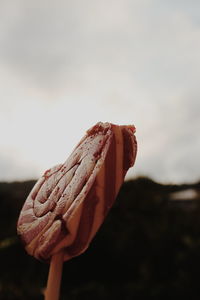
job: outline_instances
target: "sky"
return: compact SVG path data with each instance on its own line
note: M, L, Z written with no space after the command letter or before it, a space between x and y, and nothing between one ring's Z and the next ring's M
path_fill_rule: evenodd
M47 169L59 163L64 162L87 129L99 121L120 124L134 124L137 130L138 152L135 167L130 170L127 178L139 176L148 176L158 181L169 183L192 182L200 179L199 155L200 151L200 140L199 136L200 124L199 118L200 106L200 2L196 0L185 1L181 0L100 0L75 0L71 1L53 0L0 0L0 163L0 181L36 179Z

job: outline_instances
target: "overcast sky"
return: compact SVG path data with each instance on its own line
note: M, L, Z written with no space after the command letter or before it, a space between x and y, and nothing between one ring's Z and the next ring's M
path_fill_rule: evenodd
M138 155L136 165L128 176L146 175L163 182L192 182L200 179L200 140L199 136L200 124L200 0L185 0L100 0L47 1L41 0L0 0L0 167L0 180L21 180L39 177L45 169L64 161L88 128L100 120L121 124L135 124L137 129Z

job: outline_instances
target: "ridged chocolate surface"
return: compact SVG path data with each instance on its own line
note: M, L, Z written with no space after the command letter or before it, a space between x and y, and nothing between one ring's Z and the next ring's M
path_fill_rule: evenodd
M48 261L53 254L63 250L65 254L63 259L67 260L82 253L88 246L114 202L127 170L134 164L137 148L137 144L134 134L135 130L134 126L120 126L108 123L98 123L86 132L86 134L76 147L65 163L54 167L46 171L42 177L37 182L26 200L19 217L18 224L18 232L25 246L28 253L42 260Z

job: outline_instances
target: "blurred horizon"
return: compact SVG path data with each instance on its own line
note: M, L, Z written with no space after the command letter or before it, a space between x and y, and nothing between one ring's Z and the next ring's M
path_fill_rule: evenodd
M199 78L200 74L200 2L195 0L187 1L142 0L96 1L47 1L1 0L0 5L0 127L2 129L0 145L0 181L20 181L36 179L42 175L45 170L59 163L64 162L87 129L99 121L120 124L134 124L136 128L136 135L138 142L138 154L134 168L129 171L127 179L143 176L147 176L158 182L169 183L196 182L200 180L200 174L198 161L200 150L199 128L200 94Z
M200 206L200 183L188 185L174 185L158 184L147 178L139 178L124 183L114 204L101 227L88 248L83 254L64 263L60 298L72 300L85 299L95 299L100 300L105 299L123 299L131 300L138 296L158 296L162 297L170 293L179 298L188 295L189 297L199 295L199 279L198 275L200 266L200 245L199 234L200 220L199 216ZM23 202L36 182L30 182L0 183L0 225L2 229L0 233L0 298L6 300L14 299L18 300L31 299L36 300L43 299L42 293L46 285L49 265L27 254L16 231L16 225Z

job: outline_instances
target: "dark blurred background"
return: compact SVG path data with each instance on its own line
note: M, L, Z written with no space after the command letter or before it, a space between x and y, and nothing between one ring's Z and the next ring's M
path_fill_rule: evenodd
M200 296L199 278L200 262L200 182L193 184L170 185L157 183L148 178L141 177L136 179L125 182L114 205L101 228L85 253L64 263L61 292L61 299L77 300L82 299L133 299L137 296L148 296L191 297L195 295ZM25 181L27 182L0 183L0 226L1 230L0 243L0 299L10 300L43 299L43 292L46 285L49 267L46 263L40 262L26 253L16 235L16 222L22 205L35 181Z

